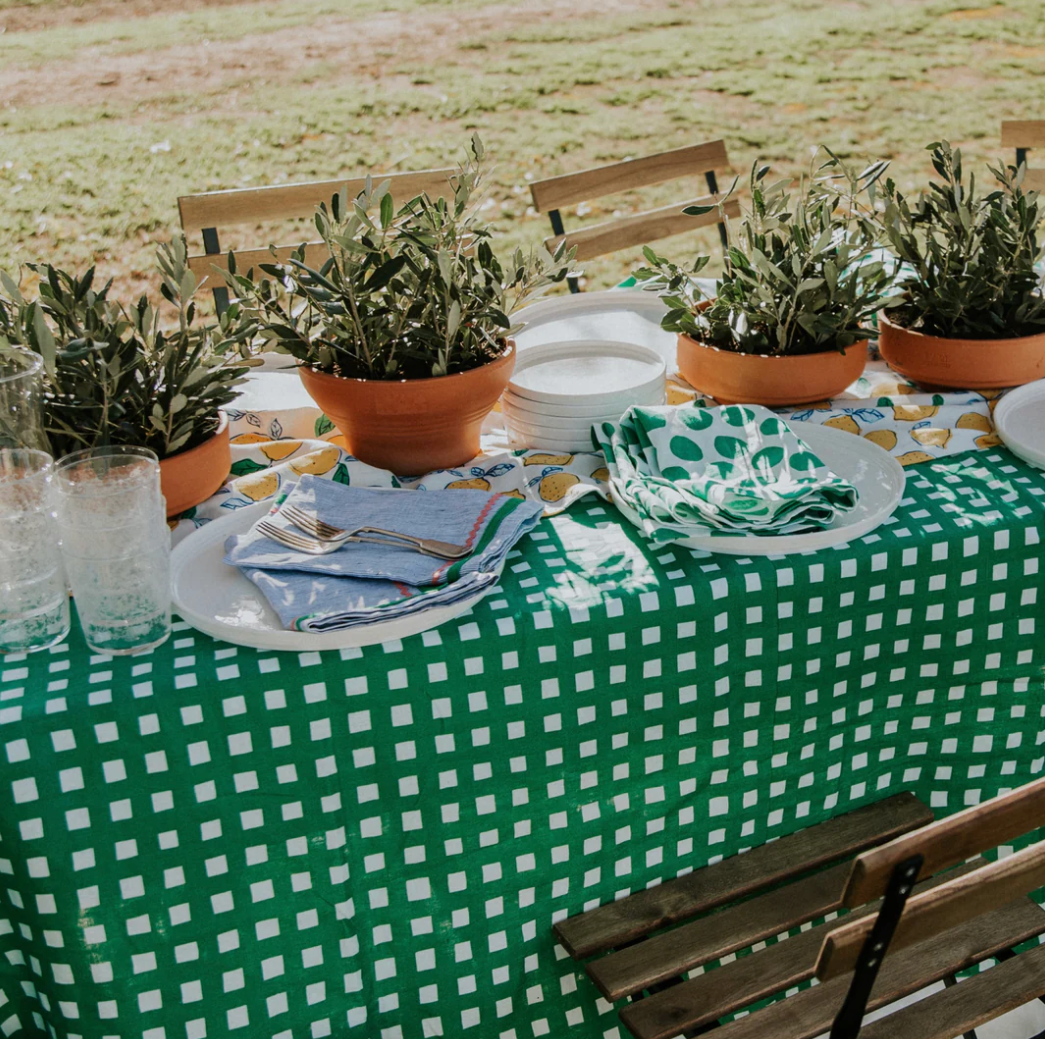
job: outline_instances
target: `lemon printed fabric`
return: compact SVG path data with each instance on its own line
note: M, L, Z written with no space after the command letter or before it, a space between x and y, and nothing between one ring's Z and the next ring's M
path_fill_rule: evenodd
M318 409L295 409L286 411L251 412L229 409L232 467L227 483L210 499L184 514L174 526L175 543L203 524L263 500L275 499L281 490L307 474L347 485L368 488L401 487L420 490L455 489L492 491L542 504L545 516L560 513L581 496L595 492L605 495L607 472L602 457L594 453L568 454L537 450L513 451L497 437L484 437L482 453L462 467L430 473L419 479L399 480L391 473L354 459L334 425Z
M1000 442L992 421L993 401L978 393L947 393L896 395L865 400L838 401L819 407L802 407L781 412L789 422L814 422L867 438L893 455L901 465L908 466L958 452L996 447Z
M596 432L608 463L611 485L619 498L634 510L645 533L656 540L670 540L698 534L746 532L769 535L790 534L826 526L856 506L858 492L849 482L831 472L782 420L764 407L735 405L712 409L693 407L630 408L618 424L606 423Z

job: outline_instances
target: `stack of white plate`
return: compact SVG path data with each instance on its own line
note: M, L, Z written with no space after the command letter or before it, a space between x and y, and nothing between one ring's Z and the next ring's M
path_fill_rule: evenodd
M659 351L636 344L596 340L545 343L520 351L512 380L501 399L501 410L512 445L522 448L547 448L568 453L592 451L591 426L606 421L616 421L630 405L655 406L665 402L665 362Z

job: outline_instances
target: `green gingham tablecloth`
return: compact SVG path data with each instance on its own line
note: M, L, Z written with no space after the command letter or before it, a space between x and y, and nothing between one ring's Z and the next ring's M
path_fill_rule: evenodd
M804 557L732 559L647 543L605 503L589 497L541 525L510 559L501 588L459 621L406 641L339 653L267 653L223 645L180 624L168 644L145 656L112 659L88 654L78 630L54 651L0 663L0 1031L5 1035L137 1039L474 1036L478 1038L619 1037L616 1014L552 940L552 921L900 790L912 790L944 815L1040 775L1045 757L1045 596L1041 595L1045 476L998 449L943 458L909 471L907 498L889 523L858 543Z

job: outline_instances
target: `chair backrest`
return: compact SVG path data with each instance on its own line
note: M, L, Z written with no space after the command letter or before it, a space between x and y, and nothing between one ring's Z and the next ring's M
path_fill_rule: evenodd
M534 209L548 214L553 232L544 243L552 251L565 239L569 247L576 247L576 259L582 261L717 223L724 247L726 243L725 230L718 210L699 216L686 216L681 211L687 206L713 204L718 198L717 172L729 167L726 146L721 139L532 182L531 193ZM560 210L566 206L642 187L646 187L682 178L703 175L709 194L585 227L573 232L565 232ZM725 206L729 216L738 216L739 208L734 199ZM578 291L575 282L571 280L571 290Z
M333 195L345 189L350 199L365 189L365 177L305 182L262 187L226 190L182 196L178 200L182 228L186 235L196 232L202 233L204 253L189 255L187 264L198 278L214 277L213 266L228 269L227 255L223 254L219 240L219 229L237 225L294 219L310 216L321 202L329 203ZM373 173L371 178L374 185L390 180L393 197L400 202L426 192L433 197L446 194L449 179L458 172L454 167L391 174ZM237 269L245 271L255 264L274 260L268 246L235 251ZM305 261L312 262L321 255L322 242L309 240L306 244ZM220 313L228 304L227 289L216 285L213 290L216 306ZM284 260L303 243L277 247L277 258Z
M934 938L946 931L1009 904L1045 884L1045 840L1019 852L948 879L912 894L913 885L921 878L930 877L1045 825L1045 778L904 834L888 843L860 853L852 862L841 902L852 910L882 897L881 910L846 923L826 934L814 970L821 983L853 971L849 996L840 1017L833 1036L856 1035L866 1004L885 953Z
M1001 131L1001 146L1015 149L1017 166L1028 161L1027 150L1034 148L1045 148L1045 119L1041 120L1021 120L1003 121ZM1024 184L1025 188L1041 191L1045 191L1045 168L1032 169L1028 168Z

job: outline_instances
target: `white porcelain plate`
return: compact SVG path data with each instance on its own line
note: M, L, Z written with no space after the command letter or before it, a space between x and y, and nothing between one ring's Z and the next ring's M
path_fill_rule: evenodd
M509 386L513 395L539 403L589 406L598 404L625 409L634 400L647 401L651 395L663 392L665 363L657 352L647 347L623 342L593 340L549 343L520 352Z
M1007 447L1021 459L1038 468L1045 468L1045 380L1040 380L1012 390L1002 398L994 412L994 422L999 435Z
M555 404L535 401L519 396L507 389L502 396L502 405L507 404L517 411L527 413L536 418L543 417L564 419L585 418L592 420L604 419L610 414L615 421L630 405L655 406L664 404L666 399L665 387L661 385L644 394L635 394L629 404L622 408L617 405L607 406L604 402L592 405L578 404Z
M230 643L262 649L300 651L352 648L401 639L430 629L464 614L480 601L489 589L465 601L419 614L341 631L311 633L286 630L258 588L236 568L223 563L224 543L230 535L243 533L270 510L272 502L259 502L206 524L180 542L172 551L171 560L173 601L176 612L197 630Z
M772 556L814 551L847 543L871 532L883 523L897 507L903 495L906 477L903 469L895 459L877 445L859 436L810 422L794 423L795 431L834 473L849 480L859 491L859 502L852 512L838 519L828 528L807 533L776 536L743 535L718 537L698 536L665 543L715 553L740 556ZM611 483L611 497L621 512L638 527L638 515L617 496Z

